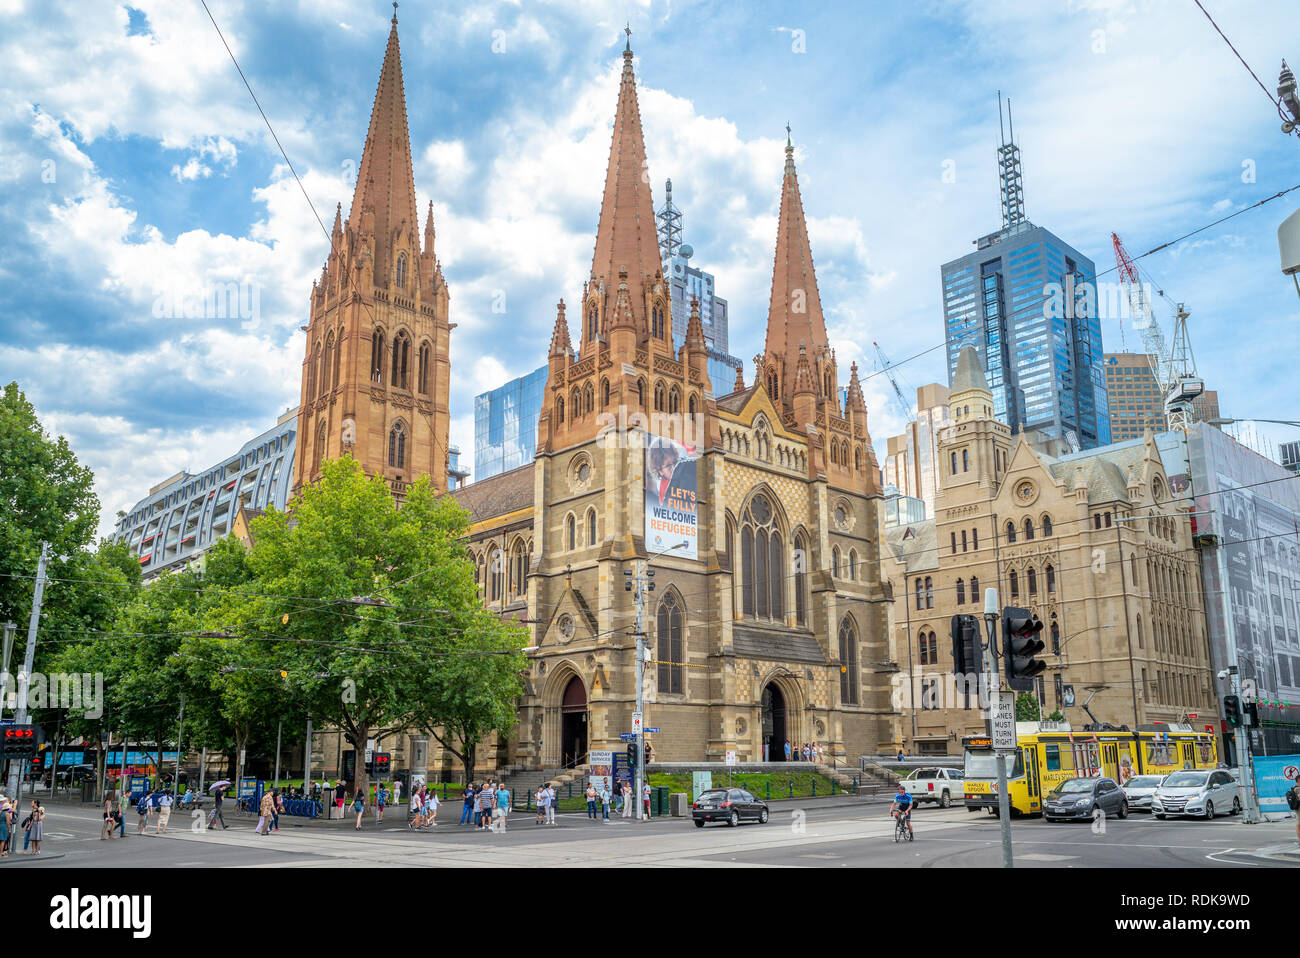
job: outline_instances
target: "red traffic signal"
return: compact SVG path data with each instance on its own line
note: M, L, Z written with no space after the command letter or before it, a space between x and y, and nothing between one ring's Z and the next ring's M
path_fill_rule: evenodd
M44 739L41 727L33 725L6 725L0 727L0 754L10 757L30 755L35 752Z
M1004 640L1003 658L1005 665L1005 674L1011 689L1028 692L1033 686L1032 679L1044 671L1046 663L1034 657L1045 649L1045 644L1039 636L1044 624L1036 616L1024 608L1006 607L1003 614Z

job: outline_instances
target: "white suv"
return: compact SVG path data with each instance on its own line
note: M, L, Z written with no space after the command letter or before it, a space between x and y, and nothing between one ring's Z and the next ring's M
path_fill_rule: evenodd
M1151 808L1156 818L1162 819L1170 815L1200 816L1209 819L1220 813L1236 814L1242 809L1239 786L1227 770L1213 770L1190 770L1171 773L1161 782L1152 798Z

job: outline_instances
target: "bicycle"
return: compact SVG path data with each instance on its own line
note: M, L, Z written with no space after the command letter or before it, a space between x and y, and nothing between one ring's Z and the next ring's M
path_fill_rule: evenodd
M895 843L906 841L910 842L914 840L914 834L908 826L909 820L908 815L904 814L899 814L896 819L896 825L894 833L894 839Z

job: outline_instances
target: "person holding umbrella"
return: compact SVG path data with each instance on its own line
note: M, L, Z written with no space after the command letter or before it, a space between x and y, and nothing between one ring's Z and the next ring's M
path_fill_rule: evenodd
M223 804L226 788L233 783L229 780L222 780L211 785L208 790L214 794L214 807L209 820L208 829L213 830L219 820L223 829L229 829L224 821Z

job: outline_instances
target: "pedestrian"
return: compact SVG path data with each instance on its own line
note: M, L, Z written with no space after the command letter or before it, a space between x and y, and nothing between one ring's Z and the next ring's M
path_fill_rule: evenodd
M630 781L625 781L622 786L622 794L623 798L622 811L622 818L628 818L632 817L633 809L633 800L632 785Z
M138 824L137 834L144 834L146 829L150 808L152 792L144 792L137 804Z
M905 761L905 754L901 746L897 754L897 761L901 762Z
M111 839L113 831L116 826L116 821L114 813L114 793L110 791L105 796L103 811L103 823L101 827L101 833L100 840L104 840Z
M546 789L547 797L547 816L546 825L555 825L555 815L557 800L556 792L552 783L547 783Z
M806 743L804 743L801 750L802 754L802 762L809 762L809 745Z
M273 805L272 803L272 814L271 831L279 832L278 821L279 815L284 809L284 799L282 794L278 788L272 790Z
M423 817L423 828L436 827L436 816L440 801L437 794L436 789L425 789L423 785L421 789L425 792L422 805Z
M595 786L590 781L585 793L589 820L595 820L597 817L596 811L597 793Z
M600 787L600 798L602 806L603 823L608 825L610 816L609 817L611 798L611 793L608 784L606 783Z
M0 793L0 858L8 857L11 828L11 814L10 805L7 799Z
M113 809L119 838L125 839L125 814L121 799L119 794L115 792L113 799ZM114 829L110 826L110 838Z
M391 804L396 805L400 804L400 796L402 788L402 781L399 779L394 782L393 789Z
M30 840L33 855L40 855L40 845L43 835L43 822L46 814L45 810L40 804L38 800L32 799L31 810L27 820L24 844L25 851Z
M158 798L159 818L155 830L155 834L161 834L166 832L173 805L173 797L169 791L164 791Z
M792 750L791 743L787 740L784 744L784 754L786 762L790 762L792 757Z
M644 820L649 820L651 817L651 788L647 781L642 785L642 799L644 811Z
M214 807L209 819L208 830L213 830L219 820L223 830L229 828L224 821L223 806L225 791L225 787L219 787L214 790Z
M463 808L461 818L458 824L462 825L470 823L473 812L474 802L474 791L472 785L466 784L463 794Z
M503 832L507 829L510 810L511 792L502 782L495 791L496 807L496 816L499 822L499 830Z
M361 820L365 810L366 805L364 792L358 788L354 794L354 799L352 805L352 810L355 814L355 830L361 831Z
M388 795L383 784L381 782L376 789L376 805L377 813L376 820L377 824L381 824L383 820L383 812L388 799Z
M334 789L334 794L335 802L338 813L338 818L342 819L343 815L344 804L346 799L346 785L344 781L340 779Z
M653 757L653 748L651 743L647 738L644 743L644 757L645 765L648 769Z
M1296 816L1296 823L1297 843L1300 844L1300 776L1294 782L1291 790L1288 794L1288 803L1293 810Z
M274 799L272 793L268 791L263 793L259 802L258 809L259 818L254 832L260 835L266 835L270 833L267 827L272 815Z

